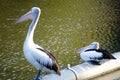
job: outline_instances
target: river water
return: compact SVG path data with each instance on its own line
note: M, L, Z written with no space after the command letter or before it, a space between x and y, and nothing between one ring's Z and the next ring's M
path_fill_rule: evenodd
M28 80L32 79L35 75L36 73L36 69L28 63L24 57L23 52L23 45L29 25L31 21L24 22L19 24L14 24L14 21L22 15L27 12L33 7L35 6L40 7L42 12L38 23L35 31L34 38L35 43L39 44L39 45L53 53L53 54L58 60L61 69L66 68L67 64L71 64L73 66L77 64L81 63L79 55L76 54L76 50L89 44L94 41L96 41L100 43L100 47L104 49L106 49L111 53L120 51L120 1L118 0L41 0L37 1L31 0L23 0L25 1L17 0L1 0L0 3L0 56L0 80Z

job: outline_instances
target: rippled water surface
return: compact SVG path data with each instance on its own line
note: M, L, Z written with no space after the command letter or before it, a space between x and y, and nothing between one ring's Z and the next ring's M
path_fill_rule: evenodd
M32 0L23 0L25 1L17 0L1 0L0 3L0 35L0 80L29 80L34 77L36 73L36 69L28 63L24 57L23 52L23 43L25 39L29 24L31 23L31 21L27 21L19 24L14 24L14 21L22 15L27 12L34 6L40 7L42 11L38 24L35 31L34 38L35 43L36 43L53 53L58 60L59 64L61 68L62 69L66 67L69 62L72 66L80 63L81 62L79 57L80 56L76 54L76 50L91 43L91 42L96 41L100 42L100 47L106 49L111 53L120 51L120 1L118 0L40 0L36 1Z

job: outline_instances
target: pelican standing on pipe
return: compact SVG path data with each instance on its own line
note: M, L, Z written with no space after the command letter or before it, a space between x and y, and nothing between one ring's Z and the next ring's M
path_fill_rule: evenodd
M30 19L32 20L32 23L30 24L26 39L25 40L23 48L24 53L25 57L29 63L31 63L38 71L37 75L36 76L33 80L41 80L40 75L40 74L42 70L52 72L57 74L60 75L60 71L57 60L56 59L51 53L45 50L41 47L35 44L33 40L33 36L35 28L38 22L41 12L41 10L37 7L33 7L30 11L21 17L17 20L16 21L15 23L19 23Z
M101 65L100 62L101 61L105 59L117 59L115 57L111 55L108 51L101 49L99 49L99 43L98 42L94 42L89 45L78 50L77 53L79 53L82 60L86 62L88 62L95 65Z

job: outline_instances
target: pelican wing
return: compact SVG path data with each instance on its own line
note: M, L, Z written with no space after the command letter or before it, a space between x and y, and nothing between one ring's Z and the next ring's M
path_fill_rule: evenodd
M107 59L117 59L115 57L110 54L107 50L101 49L90 49L85 51L88 52L90 54L91 54L91 56L97 57L99 58L102 57L100 58ZM90 56L90 55L89 55L89 56ZM101 55L101 56L100 56L100 55Z
M100 52L103 54L103 58L106 59L117 59L106 50L102 49L99 49L95 51Z
M53 55L53 54L49 52L46 50L40 48L36 48L46 53L52 61L53 63L53 65L51 66L47 65L46 67L53 70L58 74L60 75L60 72L57 60L56 59Z
M95 60L100 60L102 57L102 53L101 52L91 51L88 51L81 53L81 58L86 61Z
M38 63L42 65L51 70L53 70L58 74L60 75L60 72L57 60L56 59L52 54L53 53L48 52L48 51L41 48L36 48L38 52L37 54L33 55Z

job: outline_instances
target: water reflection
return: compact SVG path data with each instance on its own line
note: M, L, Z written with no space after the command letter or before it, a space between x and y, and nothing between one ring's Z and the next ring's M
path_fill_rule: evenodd
M32 1L18 1L20 0L14 1L5 0L0 2L0 10L2 10L0 14L0 20L1 24L0 29L0 60L0 80L23 80L28 79L28 80L34 77L36 73L36 70L28 63L24 57L22 49L23 43L26 36L27 30L30 23L30 21L23 23L15 25L13 23L17 18L28 11L31 7L36 6L40 7L42 10L42 12L40 20L36 28L34 38L35 42L46 49L50 50L55 55L58 60L61 67L61 68L65 68L69 62L71 65L75 65L79 63L79 56L77 56L76 51L78 49L94 41L96 41L100 42L100 47L104 48L110 51L111 52L116 52L120 50L120 36L119 38L120 29L119 25L120 25L119 19L120 5L119 6L120 1L104 0L95 0L89 1L79 0L73 1L75 0L56 1L58 0L52 1L48 0Z

